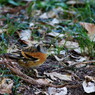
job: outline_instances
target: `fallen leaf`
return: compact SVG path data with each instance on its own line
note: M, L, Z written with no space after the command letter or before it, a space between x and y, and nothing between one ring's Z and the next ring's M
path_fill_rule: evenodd
M59 46L63 46L63 45L69 49L75 49L79 48L79 44L76 42L71 41L67 41L63 39L63 41L62 39L59 43Z
M60 58L58 56L54 55L55 59L60 62L61 60L62 62L65 58L64 57Z
M39 91L33 93L36 95L50 95L48 93L44 91L41 91L37 90Z
M22 0L25 1L31 2L33 0Z
M49 95L67 95L67 88L66 87L60 88L49 87L48 90Z
M24 41L28 43L31 39L31 35L32 31L28 29L29 30L22 30L21 32L17 32L21 40Z
M66 55L66 51L65 50L61 50L60 53L60 54L65 55Z
M88 60L88 57L84 56L85 57L80 56L77 60L76 58L76 62L82 62Z
M82 85L84 90L86 93L90 93L95 92L95 77L89 76L85 76L85 81L83 81Z
M19 50L17 46L18 45L13 44L10 46L9 44L7 51L7 53L17 52Z
M70 0L65 3L71 5L80 4L86 4L82 1L84 0Z
M7 31L7 29L0 29L0 34Z
M9 94L12 93L13 82L14 81L8 78L5 78L1 81L0 86L0 94L5 94L5 93Z
M48 13L43 13L43 14L39 16L39 18L46 19L48 19L49 18L47 14Z
M29 22L29 27L33 27L35 24L31 22L30 24Z
M80 47L73 50L77 53L80 54L82 53L82 52Z
M59 20L55 18L49 23L52 25L59 24Z
M95 24L83 22L80 22L80 26L81 25L88 31L88 35L90 39L90 40L95 41Z
M59 73L55 72L49 73L44 72L44 74L51 78L53 80L57 80L57 79L69 81L72 81L72 79L71 75L67 74L68 75L63 75Z
M90 93L95 92L95 83L89 82L88 83L85 81L84 80L82 86L83 84L83 88L86 93Z
M51 81L47 79L37 79L36 81L42 84L49 84Z
M20 38L23 42L24 43L28 45L28 46L32 46L34 44L40 43L39 42L35 40L33 41L31 41L31 37L32 31L28 29L29 30L22 30L21 32L17 32Z
M55 32L51 32L46 35L48 35L53 37L57 37L61 38L65 36L66 35L59 33Z
M77 63L74 61L66 61L66 63L70 66L75 65Z

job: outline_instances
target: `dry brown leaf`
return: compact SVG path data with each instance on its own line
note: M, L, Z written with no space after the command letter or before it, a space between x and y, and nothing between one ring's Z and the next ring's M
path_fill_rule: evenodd
M87 79L94 82L95 84L95 77L94 76L90 76L86 75L85 78L86 79Z
M12 93L13 82L14 81L8 78L5 78L1 81L0 86L0 94L5 94L5 93L9 94Z
M80 26L81 24L88 32L88 36L89 36L91 40L95 41L94 37L95 39L95 24L83 22L80 22Z

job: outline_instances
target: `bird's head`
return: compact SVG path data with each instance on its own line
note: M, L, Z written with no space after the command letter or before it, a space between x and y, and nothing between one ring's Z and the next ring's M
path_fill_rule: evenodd
M38 51L44 53L48 52L47 51L47 48L44 46L46 45L40 44L36 46Z

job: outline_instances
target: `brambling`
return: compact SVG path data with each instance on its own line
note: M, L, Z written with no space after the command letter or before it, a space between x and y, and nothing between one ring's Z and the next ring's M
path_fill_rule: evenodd
M18 63L20 65L24 67L36 67L42 65L46 60L47 56L46 52L43 47L42 45L38 45L35 49L35 47L30 47L22 50L15 53L11 54L10 53L4 54L4 56L9 58L16 59L16 60Z

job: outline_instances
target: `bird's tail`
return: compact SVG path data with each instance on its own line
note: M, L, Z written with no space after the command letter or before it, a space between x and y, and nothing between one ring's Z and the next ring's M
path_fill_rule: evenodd
M20 56L15 54L7 53L3 54L2 55L1 53L0 58L7 58L16 59L20 59Z

